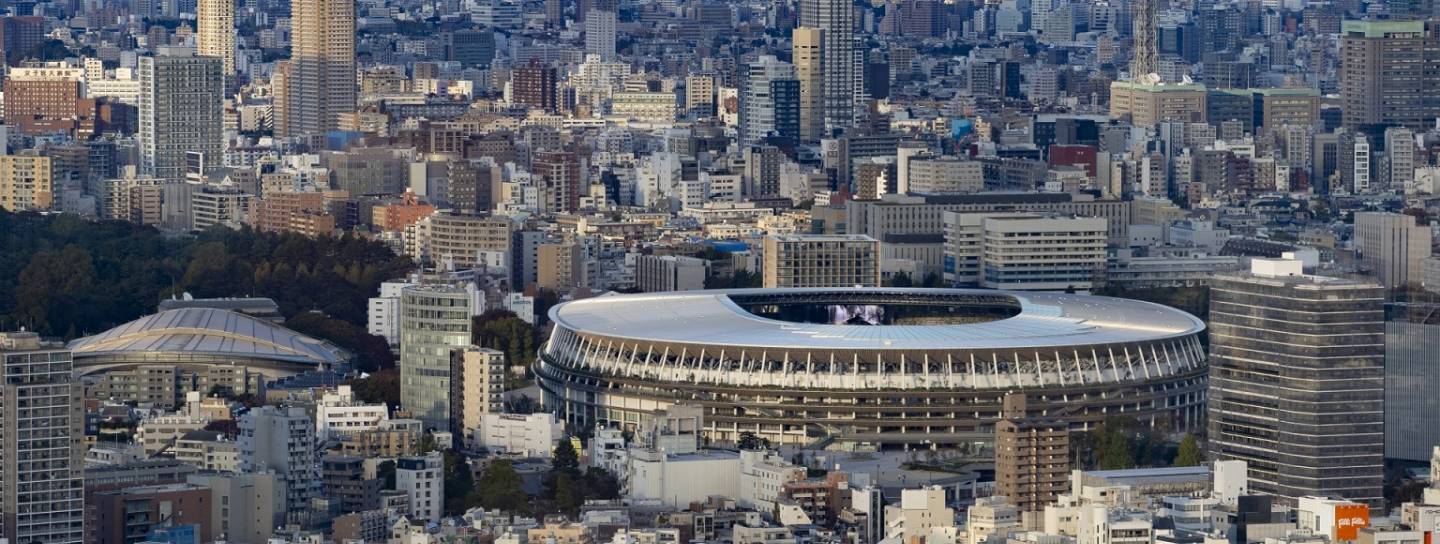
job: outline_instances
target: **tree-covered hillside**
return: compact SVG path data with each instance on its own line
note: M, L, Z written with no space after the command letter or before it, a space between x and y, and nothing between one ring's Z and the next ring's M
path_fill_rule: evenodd
M387 354L369 353L376 338L363 334L367 299L376 293L380 282L401 276L413 266L380 243L348 236L311 238L292 234L269 234L248 230L212 229L194 237L166 237L154 229L121 222L93 222L67 215L14 214L0 210L0 279L0 325L0 331L25 327L43 335L70 338L95 333L155 311L158 301L187 291L197 297L272 297L295 328L328 338L358 353L362 367L384 366ZM310 315L294 318L315 310L332 319Z

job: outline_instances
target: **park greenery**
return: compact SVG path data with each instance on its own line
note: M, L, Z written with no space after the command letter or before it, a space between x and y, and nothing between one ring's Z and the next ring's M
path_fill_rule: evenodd
M605 470L595 467L581 470L578 453L569 437L560 441L553 453L550 469L544 476L541 493L533 496L524 491L523 478L508 459L496 459L489 462L481 472L478 480L472 482L469 469L459 462L463 459L452 451L446 452L446 513L458 514L473 506L539 516L562 513L575 517L586 500L613 500L620 496L620 488L616 479Z
M250 229L214 228L193 236L169 237L152 228L115 221L91 222L72 215L0 212L0 276L15 279L0 283L0 329L24 327L46 336L70 338L96 333L154 312L159 301L189 293L196 297L267 297L275 300L292 327L320 335L358 352L361 366L377 369L394 363L386 354L368 352L379 345L363 331L367 302L381 282L403 274L414 266L408 259L394 255L385 245L353 236L312 238L294 234L261 233Z
M1071 450L1073 466L1085 470L1111 470L1141 467L1195 466L1203 463L1203 456L1197 439L1192 435L1186 434L1178 446L1172 440L1170 435L1162 428L1156 428L1131 417L1115 416L1107 419L1087 432L1073 434Z

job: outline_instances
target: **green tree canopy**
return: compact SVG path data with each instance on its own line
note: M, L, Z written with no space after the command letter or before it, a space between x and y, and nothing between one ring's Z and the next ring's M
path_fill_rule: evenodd
M529 496L523 491L521 478L509 460L498 459L491 462L482 473L476 487L479 494L480 506L485 508L517 513L529 513Z
M1198 441L1194 435L1190 434L1186 434L1180 444L1178 453L1174 465L1183 467L1194 466L1200 466L1203 462L1203 455L1199 446Z

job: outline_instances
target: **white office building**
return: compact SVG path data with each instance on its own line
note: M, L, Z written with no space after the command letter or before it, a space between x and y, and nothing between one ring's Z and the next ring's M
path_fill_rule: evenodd
M391 346L397 346L400 339L399 318L400 291L411 283L402 279L383 282L380 287L379 296L370 298L367 305L367 334L384 337Z
M303 408L264 406L253 409L242 416L239 421L240 470L247 473L258 472L273 472L284 482L286 491L285 510L294 518L308 512L310 499L319 495L321 482L315 442L315 424Z
M556 445L564 436L564 426L551 413L538 413L525 415L515 414L486 413L482 415L480 429L475 434L477 445L492 451L520 454L524 456L550 458Z
M325 392L316 407L316 428L318 439L322 442L330 438L338 438L361 432L378 429L389 417L388 407L384 404L367 404L359 401L355 398L349 385L340 385L335 392Z
M443 455L438 452L432 452L424 456L402 458L396 461L395 478L396 489L405 493L409 504L409 513L416 518L437 524L443 515L444 499L444 484Z
M1064 217L1025 213L978 213L944 212L944 276L947 284L1013 290L1066 290L1087 291L1103 282L1106 266L1107 220L1100 217Z

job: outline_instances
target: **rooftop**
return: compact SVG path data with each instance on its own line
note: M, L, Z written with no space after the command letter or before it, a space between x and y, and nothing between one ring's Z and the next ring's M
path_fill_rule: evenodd
M1206 326L1196 317L1169 307L1133 300L1071 294L950 289L841 288L837 289L751 289L695 291L612 296L573 301L551 308L552 321L577 332L631 340L731 346L735 348L817 349L944 350L1045 347L1148 341L1192 335ZM815 297L819 304L860 304L892 298L899 304L929 297L938 299L973 298L977 304L1019 305L1018 315L980 323L866 326L788 322L760 317L747 311L731 299L731 295L750 298L777 295Z
M77 358L138 353L164 352L239 357L312 364L337 364L349 360L349 354L333 344L303 335L270 322L237 312L213 308L183 308L164 311L137 319L99 334L72 341L69 346Z

